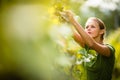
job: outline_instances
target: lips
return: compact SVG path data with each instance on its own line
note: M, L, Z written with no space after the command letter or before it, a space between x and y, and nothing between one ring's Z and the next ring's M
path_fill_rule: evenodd
M86 32L89 34L91 34L91 32Z

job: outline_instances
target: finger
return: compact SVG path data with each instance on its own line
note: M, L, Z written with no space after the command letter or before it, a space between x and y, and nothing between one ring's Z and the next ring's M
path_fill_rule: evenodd
M67 14L64 12L60 12L58 13L62 16L65 16Z

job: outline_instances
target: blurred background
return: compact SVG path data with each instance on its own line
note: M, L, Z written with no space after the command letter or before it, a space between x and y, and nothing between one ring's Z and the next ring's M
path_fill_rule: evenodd
M81 80L80 77L79 72L77 73L71 68L74 64L74 62L75 56L68 55L70 54L68 53L73 53L71 54L77 53L80 48L78 44L74 42L72 37L72 32L68 24L63 21L56 12L57 10L59 11L66 10L68 9L73 11L76 15L76 19L80 22L83 27L88 17L95 16L103 20L107 28L107 30L105 42L111 44L115 47L116 51L115 55L116 57L116 61L113 74L113 79L111 80L119 80L120 78L120 44L120 0L43 0L0 0L0 80Z

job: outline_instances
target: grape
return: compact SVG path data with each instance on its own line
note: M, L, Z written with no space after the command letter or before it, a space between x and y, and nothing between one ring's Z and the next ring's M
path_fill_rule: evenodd
M54 14L58 17L59 21L64 23L65 22L67 21L61 16L61 14L59 13L64 11L64 8L62 2L56 2L54 5L55 10Z

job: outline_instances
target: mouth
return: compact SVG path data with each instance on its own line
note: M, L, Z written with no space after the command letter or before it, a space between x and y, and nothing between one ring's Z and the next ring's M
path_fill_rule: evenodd
M91 34L91 32L86 32L89 34Z

